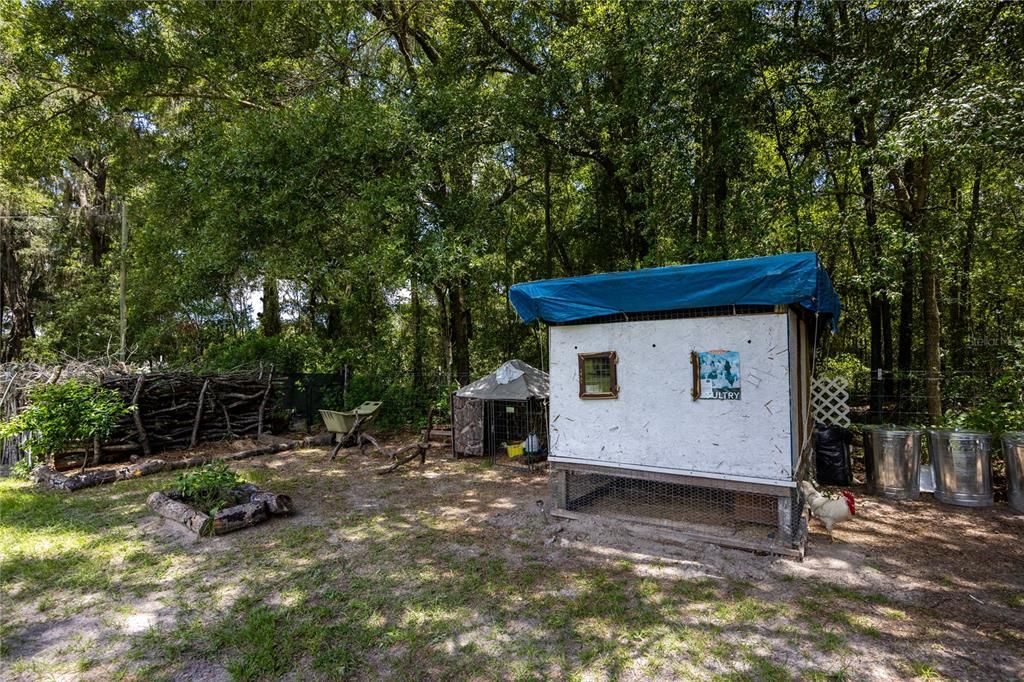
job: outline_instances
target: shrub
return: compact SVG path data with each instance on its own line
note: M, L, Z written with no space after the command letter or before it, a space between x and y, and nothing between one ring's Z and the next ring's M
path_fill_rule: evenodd
M30 479L34 466L30 459L31 458L24 458L17 461L10 469L10 475L15 478L26 480Z
M871 371L855 355L848 353L837 353L821 360L817 368L817 374L821 376L846 378L852 384L866 375Z
M950 428L976 429L992 433L997 439L1004 431L1024 431L1024 379L1013 373L1007 372L992 382L988 395L974 404L966 407L947 411L944 420L944 425Z
M76 445L89 443L95 438L106 438L122 415L129 413L132 408L127 406L116 391L80 381L75 378L62 383L37 386L29 390L29 406L9 421L0 424L0 438L9 438L23 432L30 433L23 445L32 456L40 455L51 457Z
M199 467L181 472L176 476L175 491L181 495L185 502L207 514L214 514L224 507L235 503L232 489L244 482L235 472L230 470L225 461L215 461Z

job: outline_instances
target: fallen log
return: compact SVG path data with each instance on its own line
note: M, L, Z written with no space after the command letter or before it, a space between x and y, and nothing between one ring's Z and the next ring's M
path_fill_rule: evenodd
M274 493L263 489L251 483L244 483L233 489L244 501L255 503L261 503L265 505L269 513L273 515L283 515L290 514L294 509L292 499L287 495Z
M418 457L421 465L425 464L426 456L427 452L435 445L429 441L429 434L425 438L418 442L398 449L390 454L391 459L396 460L390 467L376 471L377 475L384 475L393 472L403 465L414 460ZM430 433L433 429L434 408L432 406L428 412L426 434ZM401 454L412 450L416 450L412 454L400 460L397 459Z
M48 466L39 467L33 475L35 481L55 489L72 491L121 480L127 480L162 471L172 471L200 466L218 460L232 461L290 450L304 445L305 441L293 441L239 451L224 456L208 455L199 455L183 459L167 461L161 460L151 460L116 469L98 470L67 476Z
M266 505L261 502L249 502L224 509L217 512L213 518L212 532L216 535L220 535L251 526L266 520L268 516Z
M170 495L160 492L154 492L147 499L147 506L158 515L180 523L199 535L209 535L213 529L213 519L208 515L180 501L173 499Z
M98 485L114 482L117 478L116 471L109 469L104 469L74 475L66 478L62 488L69 491L73 491Z
M136 464L120 468L116 470L117 480L127 480L163 471L167 466L167 461L156 459L154 460L149 460Z
M397 458L402 454L411 450L416 450L403 459L394 462L390 467L377 471L377 475L382 475L390 473L396 470L403 465L419 457L421 465L425 463L427 452L436 445L432 443L417 443L401 448L390 455L393 458Z

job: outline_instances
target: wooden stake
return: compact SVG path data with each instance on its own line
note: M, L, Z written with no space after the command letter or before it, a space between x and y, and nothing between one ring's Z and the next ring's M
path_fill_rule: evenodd
M190 449L196 446L199 428L200 425L204 399L209 383L209 378L207 378L203 384L199 395L193 427L189 447Z
M144 381L145 375L140 374L138 378L132 399L132 405L134 408L132 412L137 431L139 436L143 454L147 456L151 455L151 450L149 440L146 432L143 426L142 419L139 407L139 399Z
M263 420L264 410L272 388L273 372L273 366L272 364L268 376L267 387L260 405L258 416L257 431L257 440L262 437ZM261 374L262 372L262 363L261 365Z

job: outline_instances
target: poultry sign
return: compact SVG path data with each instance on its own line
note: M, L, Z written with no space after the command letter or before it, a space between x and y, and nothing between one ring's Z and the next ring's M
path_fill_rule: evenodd
M740 372L740 362L739 351L713 350L698 353L699 363L700 399L727 400L741 400Z

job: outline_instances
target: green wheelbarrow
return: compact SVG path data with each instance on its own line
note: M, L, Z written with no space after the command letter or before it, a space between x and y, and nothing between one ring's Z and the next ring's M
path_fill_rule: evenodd
M331 462L336 456L338 451L343 447L353 447L358 445L363 449L367 443L373 444L375 448L379 448L378 442L362 430L374 419L382 404L382 401L367 401L350 411L339 411L323 410L319 411L328 431L333 434L336 444L330 456Z

